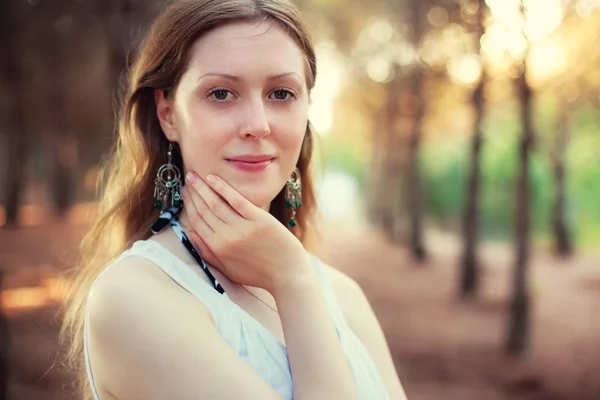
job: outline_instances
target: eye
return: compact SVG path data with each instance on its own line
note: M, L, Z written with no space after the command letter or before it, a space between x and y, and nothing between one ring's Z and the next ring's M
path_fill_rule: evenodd
M274 99L280 101L288 101L296 97L295 93L289 90L285 89L278 89L274 91L273 91L271 95L274 96Z
M224 102L228 100L228 95L232 93L228 90L224 89L216 89L209 92L208 97L217 102Z

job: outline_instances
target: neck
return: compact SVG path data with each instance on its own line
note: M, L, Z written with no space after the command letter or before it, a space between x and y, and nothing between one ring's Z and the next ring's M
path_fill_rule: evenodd
M185 206L184 206L182 210L179 214L179 218L178 219L183 228L188 232L191 225Z

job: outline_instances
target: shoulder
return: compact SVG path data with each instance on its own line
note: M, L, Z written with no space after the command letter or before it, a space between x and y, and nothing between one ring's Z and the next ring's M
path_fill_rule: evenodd
M333 287L336 292L336 295L340 295L345 297L360 294L362 294L362 290L359 284L351 277L344 272L334 267L323 262L321 262L327 275L332 283Z
M351 277L342 271L336 268L322 262L323 267L332 284L333 289L339 305L344 316L351 328L355 329L355 327L360 326L361 321L364 319L365 313L372 313L368 300L360 285Z
M239 399L251 393L262 399L277 399L277 393L265 382L253 370L220 335L207 308L146 259L132 256L121 260L111 266L97 279L90 294L88 309L89 314L88 353L94 383L99 392L121 399ZM236 376L236 385L230 385L232 376Z
M126 348L141 335L145 336L155 334L164 327L164 323L174 316L187 312L193 312L197 315L205 315L208 322L214 324L213 316L203 303L198 301L149 260L138 256L130 256L117 261L105 269L98 277L91 287L87 302L88 322L91 341L103 346L108 345Z
M117 393L129 398L146 390L148 377L159 373L155 369L160 367L156 360L166 359L165 353L184 354L188 349L176 349L189 342L184 339L186 329L193 331L196 336L216 329L210 313L207 308L179 286L151 262L142 257L132 256L120 260L108 267L93 284L89 294L87 307L88 317L88 350L96 387L102 392ZM195 315L194 322L190 323L189 315Z
M101 327L101 331L109 331L114 325L125 324L134 324L140 318L131 318L153 310L159 310L158 305L161 304L165 307L177 307L181 301L188 302L191 296L185 291L148 259L137 256L130 256L117 261L101 273L91 287L88 299L88 309L91 326ZM206 309L207 316L210 313Z

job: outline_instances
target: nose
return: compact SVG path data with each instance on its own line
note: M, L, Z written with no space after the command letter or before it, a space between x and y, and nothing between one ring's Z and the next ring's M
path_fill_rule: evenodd
M246 115L240 131L241 137L248 138L261 139L267 136L271 133L266 111L262 100L257 100L250 103L246 110Z

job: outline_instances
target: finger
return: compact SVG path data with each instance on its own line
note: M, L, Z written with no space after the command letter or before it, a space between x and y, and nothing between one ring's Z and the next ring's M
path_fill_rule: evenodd
M187 174L186 178L191 185L202 198L210 211L220 219L230 225L240 218L240 215L217 193L196 174L193 171Z
M214 232L221 231L225 228L225 222L215 215L200 195L195 188L190 187L187 191L189 196L195 207L198 213L211 228Z
M248 220L254 220L256 217L256 213L257 207L221 178L212 174L207 176L207 182L214 190L218 194L229 204L231 208L239 213L243 217Z
M200 236L206 239L215 234L214 230L211 227L201 216L194 201L193 202L192 196L189 190L185 186L182 188L182 192L184 203L184 208L186 209L188 218L194 231L198 232Z

